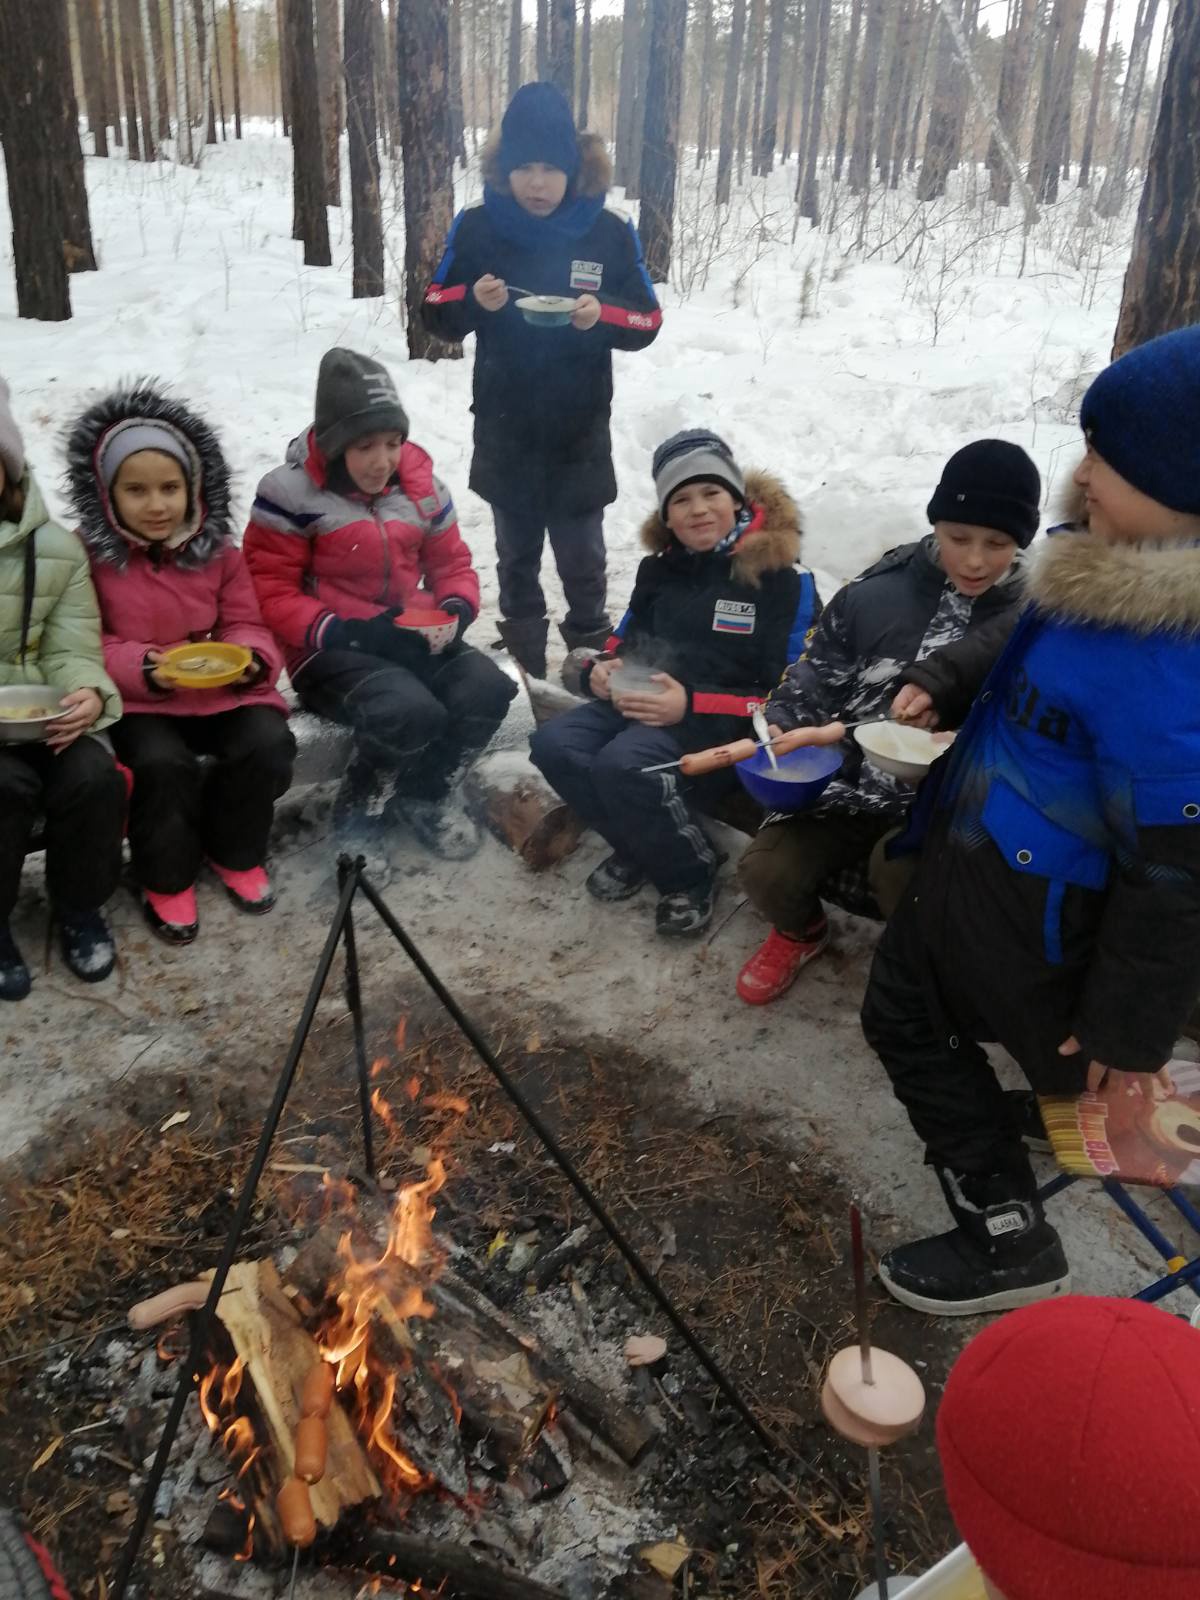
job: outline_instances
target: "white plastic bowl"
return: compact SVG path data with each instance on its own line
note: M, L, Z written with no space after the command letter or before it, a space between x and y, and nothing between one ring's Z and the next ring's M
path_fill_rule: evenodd
M937 733L892 722L868 723L855 729L854 736L869 763L879 770L906 782L916 784L924 778L932 762L945 751L954 738L953 733Z
M0 687L0 744L44 741L52 723L66 714L59 706L61 691L49 686L29 684ZM13 712L27 713L32 711L43 711L49 714L38 716L21 715L14 717Z

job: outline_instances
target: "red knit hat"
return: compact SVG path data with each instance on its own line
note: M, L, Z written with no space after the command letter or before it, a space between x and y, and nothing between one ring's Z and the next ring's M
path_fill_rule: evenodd
M1200 1333L1173 1316L1138 1301L1066 1296L1003 1316L969 1345L951 1372L936 1423L947 1497L959 1531L987 1576L1012 1600L1195 1600L1200 1594Z

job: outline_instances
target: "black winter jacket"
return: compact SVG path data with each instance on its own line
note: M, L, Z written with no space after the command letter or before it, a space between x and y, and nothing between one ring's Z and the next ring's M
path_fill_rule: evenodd
M602 207L612 172L601 140L585 133L580 140L583 165L575 186L551 219L533 219L520 212L496 161L495 142L484 154L485 201L458 213L423 305L426 324L441 338L458 342L474 332L477 342L473 382L474 452L468 485L492 506L541 519L586 514L612 502L616 496L609 425L613 386L611 351L641 349L655 339L662 315L644 266L640 243L634 225ZM489 273L535 293L558 295L594 293L603 305L601 321L588 331L527 325L512 296L497 313L481 309L472 292L475 281Z
M917 681L910 663L921 661L924 667L997 627L1005 629L988 656L989 665L1016 620L1022 595L1022 569L1016 561L1004 579L973 601L955 590L936 559L936 543L931 536L893 550L836 593L825 609L803 656L791 665L766 706L767 719L784 729L886 716L892 699L904 681ZM822 797L820 810L877 812L900 816L911 806L912 789L863 762L860 746L849 736L843 744L844 767Z
M961 639L940 649L905 669L901 675L901 683L918 686L930 695L940 728L955 729L961 727L992 668L1002 653L1018 621L1020 607L1014 606L966 633Z
M642 543L653 551L639 566L629 606L605 650L672 674L689 692L687 716L673 731L686 751L705 749L748 734L747 718L764 699L788 660L801 648L819 613L820 601L812 574L797 567L801 535L798 509L779 481L766 474L751 472L745 478L751 521L730 553L696 555L683 548L670 534L656 511L647 518L641 533Z

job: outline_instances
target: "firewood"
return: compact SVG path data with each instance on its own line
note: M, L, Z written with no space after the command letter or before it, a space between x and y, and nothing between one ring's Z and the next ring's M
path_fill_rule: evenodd
M297 1310L285 1293L271 1261L236 1262L229 1275L229 1286L242 1292L222 1295L217 1314L245 1366L244 1382L250 1383L270 1436L274 1481L277 1485L293 1474L295 1432L300 1417L299 1396L310 1369L322 1358L315 1342L302 1326ZM319 1526L333 1528L343 1509L379 1496L382 1490L340 1404L335 1400L328 1418L328 1461L324 1478L312 1488L313 1511Z
M477 1554L462 1545L370 1527L357 1536L350 1559L370 1570L409 1580L420 1580L422 1589L436 1590L441 1586L457 1600L566 1600L563 1592Z
M468 775L463 790L468 803L480 823L535 871L543 871L575 851L583 832L583 825L526 757L515 752L499 752L477 762Z

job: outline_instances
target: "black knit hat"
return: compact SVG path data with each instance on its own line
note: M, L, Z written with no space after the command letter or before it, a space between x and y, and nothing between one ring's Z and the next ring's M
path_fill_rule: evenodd
M990 528L1010 535L1022 549L1030 546L1040 523L1041 478L1035 463L1021 447L1001 440L987 439L974 442L956 452L944 466L941 480L926 510L930 524L945 521Z
M728 444L713 431L706 429L690 429L674 434L656 448L652 461L652 472L661 515L665 523L668 502L674 493L688 483L699 481L714 481L727 488L739 503L744 503L746 497L745 480Z
M566 173L569 180L577 174L580 163L578 137L570 105L557 87L544 81L523 85L513 97L502 119L499 162L505 176L516 168L536 162L544 163Z
M395 431L407 438L410 424L391 375L380 362L346 348L334 347L322 356L318 375L315 408L315 433L317 445L328 463L338 457L356 440L370 434Z

